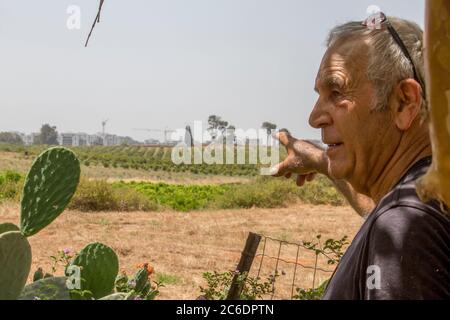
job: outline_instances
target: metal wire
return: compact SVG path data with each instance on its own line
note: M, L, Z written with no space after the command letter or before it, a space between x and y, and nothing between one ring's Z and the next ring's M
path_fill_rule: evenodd
M259 278L262 265L263 259L265 255L265 250L266 246L267 238L264 237L264 240L263 251L259 267L257 275L257 278ZM257 254L255 257L258 256Z
M275 293L275 284L276 278L278 274L278 265L280 260L281 248L283 243L281 242L280 241L279 246L278 255L276 261L275 273L274 276L272 286L272 294L271 298L272 300Z
M315 288L315 285L318 271L329 273L333 273L333 270L329 270L319 267L318 262L318 253L315 256L314 266L305 265L299 261L301 248L311 250L311 248L306 246L303 244L291 242L283 240L279 240L269 236L258 234L264 241L261 254L256 254L254 258L260 258L259 265L257 271L257 278L261 277L261 273L263 262L266 259L275 260L275 272L272 285L272 289L270 293L270 300L281 298L279 299L283 299L287 298L275 294L277 290L275 283L278 275L279 263L280 261L284 263L294 265L294 269L290 291L290 298L292 299L294 296L295 283L298 278L297 275L300 266L301 268L313 270L312 288ZM295 261L284 259L281 257L281 253L283 245L293 246L297 246ZM266 253L268 247L267 245L268 239L278 244L278 251L276 256L272 256ZM325 257L329 258L327 254L321 252Z
M298 263L298 260L300 247L297 247L296 261L294 269L293 282L292 280L291 291L291 299L293 298L294 292L295 280Z
M271 259L278 260L288 264L291 264L300 266L306 269L312 269L312 270L316 269L323 272L332 273L333 271L334 270L329 270L323 269L319 267L316 268L311 266L308 266L298 262L289 261L282 258L279 258L271 256L265 254L264 257ZM255 255L255 259L257 257L264 256L261 254L257 254L259 255Z

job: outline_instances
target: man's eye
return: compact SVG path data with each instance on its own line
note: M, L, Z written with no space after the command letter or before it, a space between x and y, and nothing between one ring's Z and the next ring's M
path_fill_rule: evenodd
M331 92L331 96L334 98L339 97L342 95L340 91L338 90L332 90Z

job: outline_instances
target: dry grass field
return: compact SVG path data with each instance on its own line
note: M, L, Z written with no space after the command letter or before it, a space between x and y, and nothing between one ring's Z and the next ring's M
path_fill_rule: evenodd
M209 211L199 211L184 213L170 211L150 213L139 212L121 213L116 212L94 213L84 213L73 211L66 211L44 230L29 239L33 250L32 272L39 266L48 271L51 267L51 256L65 247L77 251L90 242L100 241L114 248L118 254L121 268L128 273L134 272L138 264L149 262L155 269L155 277L170 282L162 289L158 299L194 299L200 295L199 286L205 286L202 273L208 271L215 271L223 272L234 269L240 257L248 232L256 232L285 241L296 242L313 240L317 234L322 234L322 239L332 238L339 239L344 235L348 235L351 241L363 220L348 207L318 206L297 204L287 208ZM286 273L277 283L276 298L289 298L290 286L283 287L283 281L287 284L292 282L292 265L280 263L278 269ZM19 204L0 204L0 221L18 223ZM312 275L311 270L300 268L297 274L297 286L311 287ZM285 260L295 260L295 251L286 247L279 255ZM299 262L308 265L315 262L313 256L301 253ZM269 272L274 270L273 260L265 259L263 265ZM278 245L272 248L268 242L266 253L276 255L278 251ZM316 285L330 274L318 273ZM260 258L255 258L252 274L259 268ZM320 261L320 265L326 265L325 261Z

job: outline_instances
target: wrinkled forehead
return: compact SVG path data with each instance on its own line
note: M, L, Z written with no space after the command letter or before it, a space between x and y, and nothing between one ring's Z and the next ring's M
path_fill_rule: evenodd
M370 47L368 42L360 39L350 39L346 40L338 41L328 48L323 57L316 77L316 86L327 85L340 80L345 82L352 81L360 81L367 77L366 74L369 58Z

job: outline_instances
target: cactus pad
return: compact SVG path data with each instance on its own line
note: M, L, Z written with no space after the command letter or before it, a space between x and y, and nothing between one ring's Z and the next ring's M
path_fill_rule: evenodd
M25 180L21 204L21 218L20 224L22 233L26 236L30 236L36 233L48 225L61 214L70 201L75 192L79 182L80 176L80 164L74 153L68 149L60 147L55 147L44 151L34 162Z
M67 277L51 277L49 278L45 278L32 283L26 286L23 291L18 300L70 300L70 293L66 285Z
M95 299L98 299L107 295L113 291L115 282L119 269L119 264L117 254L109 247L100 243L91 243L81 250L72 262L71 264L81 267L81 289L91 291Z
M135 286L134 291L138 293L140 293L145 289L148 282L148 278L149 274L145 266L144 267L138 270L135 275L133 279L135 283Z
M0 225L0 234L10 231L20 231L19 227L12 223L3 223L1 224Z
M26 238L19 231L11 231L0 234L0 300L12 300L17 299L26 283L28 275L30 271L32 259L31 248Z

